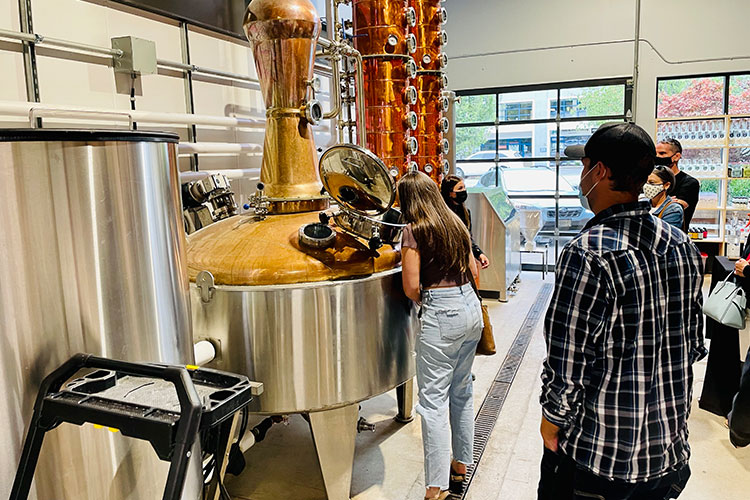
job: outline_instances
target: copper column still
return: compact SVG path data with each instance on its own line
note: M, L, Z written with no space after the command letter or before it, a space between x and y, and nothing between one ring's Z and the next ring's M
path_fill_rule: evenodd
M367 147L383 160L394 178L398 178L411 168L409 157L418 152L418 143L413 134L418 125L417 116L410 108L417 103L417 90L410 84L416 73L416 65L411 55L416 49L416 37L408 31L416 22L416 12L403 0L353 0L353 7L355 48L362 53L364 61L364 93L366 105L365 120L367 131Z
M244 21L244 29L252 48L258 76L267 111L267 116L261 177L271 213L281 214L326 209L329 203L320 193L322 187L317 168L317 158L311 125L317 124L323 116L321 105L313 98L311 85L316 45L321 29L320 18L309 0L253 0L249 5Z
M419 152L411 157L417 168L430 176L437 182L441 173L447 173L449 168L447 160L443 156L449 152L450 144L444 135L449 129L451 125L443 115L448 109L450 103L444 93L447 89L447 78L444 72L447 62L447 57L442 50L447 41L447 34L442 30L447 18L445 9L441 7L441 0L409 0L409 4L415 13L416 21L413 31L416 41L415 58L418 69L414 82L418 95L417 102L414 108L418 118L418 123L415 134L419 144Z

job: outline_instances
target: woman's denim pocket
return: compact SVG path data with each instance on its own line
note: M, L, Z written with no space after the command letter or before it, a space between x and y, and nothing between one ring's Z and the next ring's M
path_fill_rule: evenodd
M465 336L467 329L467 315L465 310L457 309L448 309L446 310L438 310L436 313L441 339L446 340L455 341Z

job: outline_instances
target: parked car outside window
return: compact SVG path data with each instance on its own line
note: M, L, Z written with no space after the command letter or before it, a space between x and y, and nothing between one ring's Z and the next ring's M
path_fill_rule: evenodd
M555 227L555 202L556 174L555 170L547 166L533 166L517 168L499 168L499 175L500 183L517 208L524 206L538 208L542 213L542 227L541 232L553 232ZM582 209L578 196L578 186L572 186L561 174L559 181L559 231L580 231L594 214L590 211ZM490 188L495 186L495 171L485 172L476 185ZM568 195L572 198L562 198Z

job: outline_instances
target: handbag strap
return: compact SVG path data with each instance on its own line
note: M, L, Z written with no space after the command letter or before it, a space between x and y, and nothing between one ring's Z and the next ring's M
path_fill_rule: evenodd
M475 293L480 301L480 303L482 299L480 294L479 293L477 285L472 272L471 273L471 269L468 270L468 275L469 281Z

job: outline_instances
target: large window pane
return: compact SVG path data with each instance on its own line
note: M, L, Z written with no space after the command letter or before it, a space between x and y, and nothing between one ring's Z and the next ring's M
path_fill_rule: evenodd
M488 127L457 127L456 132L456 156L458 160L470 159L474 160L481 159L483 160L494 159L495 155L495 126Z
M498 149L500 153L507 157L520 157L527 158L548 157L556 155L554 149L551 149L551 141L556 141L556 127L555 123L545 123L541 124L500 125L499 129L499 138Z
M488 95L462 96L459 103L456 106L456 120L458 124L467 123L495 122L496 116L496 94Z
M728 110L729 114L750 114L750 75L736 75L730 77L729 97Z
M600 86L565 89L561 90L561 99L560 112L562 118L607 116L612 115L624 115L624 101L625 89L624 85L609 85L607 86Z
M561 123L561 129L560 133L561 137L560 154L562 156L566 147L574 145L584 145L595 131L606 121L602 120L586 120L588 121L565 122ZM551 147L552 154L554 155L556 150L557 144L553 134L551 137L552 142Z
M706 116L724 114L724 95L725 77L704 77L702 78L678 79L660 80L658 84L658 99L657 118L700 116Z
M555 116L550 113L550 107L557 97L557 90L544 90L542 91L536 91L505 93L499 95L499 117L500 121L513 121L535 119L548 119Z

